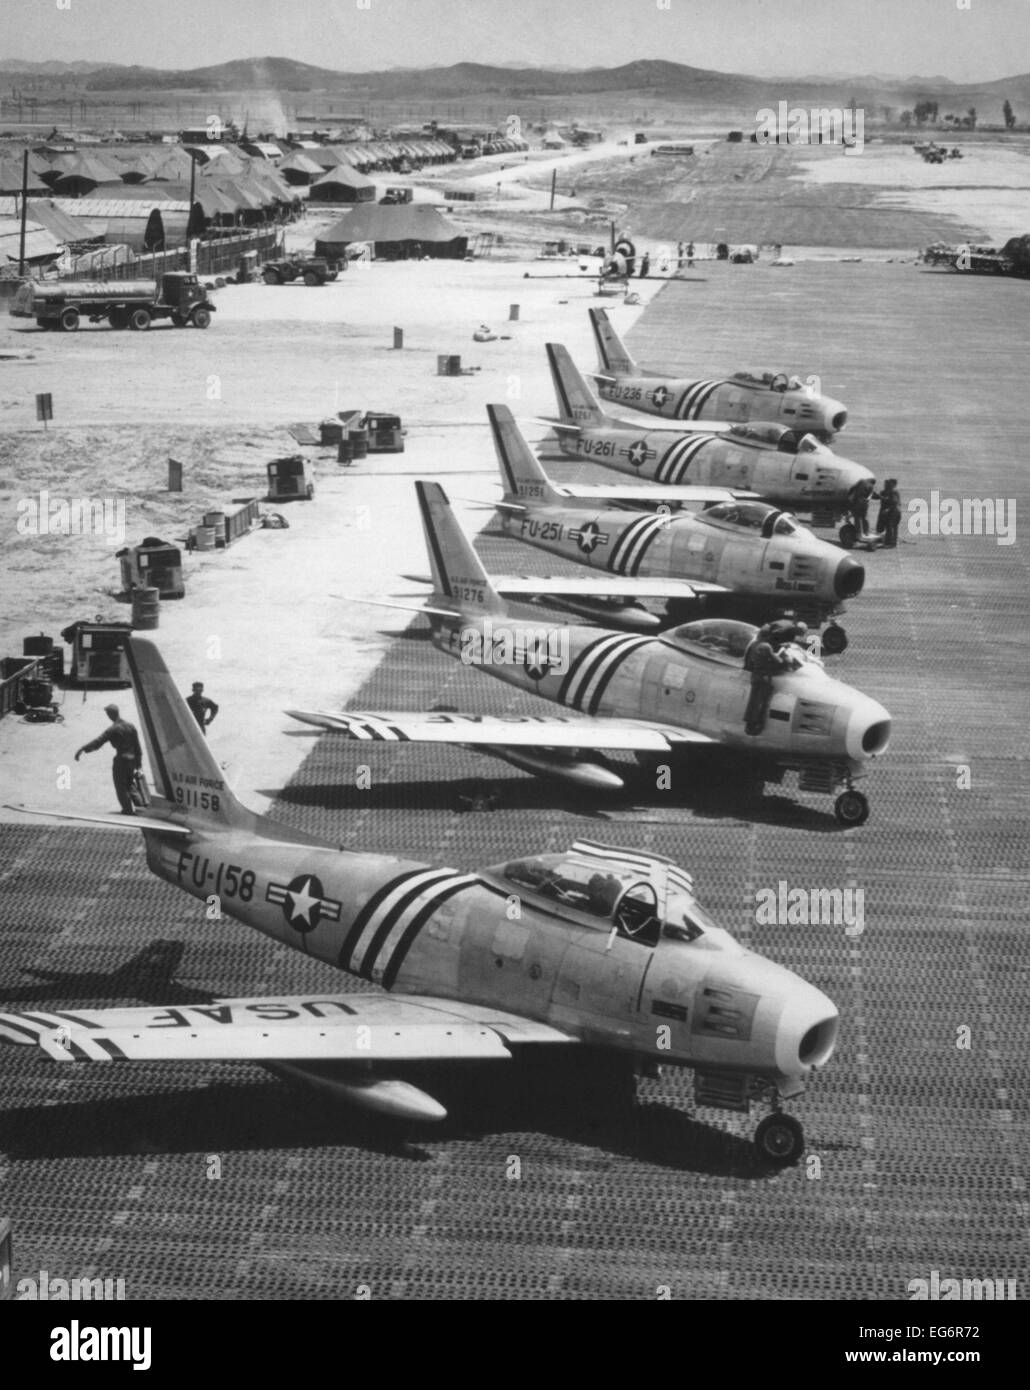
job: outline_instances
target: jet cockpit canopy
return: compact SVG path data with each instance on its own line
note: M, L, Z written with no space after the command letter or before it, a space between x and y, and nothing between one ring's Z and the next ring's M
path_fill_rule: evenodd
M583 925L592 925L653 947L662 936L692 943L708 932L713 933L713 943L722 947L725 934L712 922L694 898L692 877L664 856L577 840L567 852L516 859L487 872L496 881L500 881L508 892L523 897Z
M757 636L758 628L751 624L731 619L718 618L697 620L665 631L661 635L661 640L691 654L715 660L723 664L738 666L742 663L745 652Z
M702 520L716 523L721 527L730 527L767 539L777 536L789 536L798 533L802 528L792 516L766 503L750 501L728 501L717 503L704 509L699 515Z
M784 373L738 371L734 373L731 379L747 385L762 387L779 392L805 390L805 385L797 375L788 376Z
M799 438L798 432L789 427L772 422L759 422L732 424L726 432L726 436L747 441L751 441L776 448L780 452L793 454L803 447L805 439L810 437Z

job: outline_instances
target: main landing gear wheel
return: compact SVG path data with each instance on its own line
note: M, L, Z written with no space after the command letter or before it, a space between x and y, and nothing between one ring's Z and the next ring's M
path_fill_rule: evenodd
M778 1167L785 1167L797 1163L804 1150L804 1138L802 1126L793 1116L775 1113L762 1120L755 1131L754 1143L763 1159Z
M846 549L853 549L857 540L858 536L857 528L851 523L845 523L839 528L838 535L841 546Z
M834 808L836 817L840 823L846 826L855 826L863 824L868 819L870 808L868 800L864 794L849 788L836 799Z

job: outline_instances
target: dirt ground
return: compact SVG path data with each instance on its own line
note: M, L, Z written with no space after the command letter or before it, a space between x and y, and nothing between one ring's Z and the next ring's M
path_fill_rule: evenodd
M157 639L182 686L199 679L222 708L210 741L247 799L264 805L290 777L311 739L281 714L288 705L337 708L370 672L388 645L393 620L386 611L347 600L407 593L417 605L424 590L403 577L428 571L412 486L415 477L447 478L448 492L473 532L492 514L480 507L496 494L496 467L484 416L487 402L505 401L528 420L530 437L543 433L531 418L555 408L543 343L562 340L587 367L594 363L586 308L595 300L593 283L575 264L425 261L354 268L325 288L232 286L216 292L216 321L207 333L155 325L144 337L94 326L70 336L39 331L31 321L0 317L0 353L9 359L0 401L5 462L0 487L3 590L0 653L18 655L24 636L58 630L81 616L126 620L116 550L150 535L179 541L207 510L264 493L267 461L299 449L285 427L352 408L397 412L408 430L405 451L341 467L333 450L305 449L318 469L315 502L268 505L288 516L290 529L255 531L226 551L185 556L186 598L162 604ZM66 764L75 748L102 729L109 691L67 692L61 724L27 724L12 715L0 723L5 799L49 804L50 769ZM19 505L45 492L49 505L85 496L125 503L125 537L21 533ZM74 766L76 800L82 810L111 810L106 758ZM34 420L34 393L52 392L55 419L47 431ZM438 377L437 354L460 354L468 375ZM168 456L184 463L185 492L167 492ZM473 343L471 333L485 320L501 335L495 343ZM617 318L627 328L640 311L627 305ZM392 349L394 325L404 329L404 350ZM659 287L641 287L644 303Z

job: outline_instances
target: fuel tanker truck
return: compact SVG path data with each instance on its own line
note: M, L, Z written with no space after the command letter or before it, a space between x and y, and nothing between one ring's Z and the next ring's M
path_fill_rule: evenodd
M215 306L209 300L196 275L185 272L167 272L158 280L97 282L89 281L26 281L15 294L10 310L12 316L34 319L41 329L76 331L84 317L91 323L108 322L116 329L146 330L155 319L169 318L176 327L209 328Z

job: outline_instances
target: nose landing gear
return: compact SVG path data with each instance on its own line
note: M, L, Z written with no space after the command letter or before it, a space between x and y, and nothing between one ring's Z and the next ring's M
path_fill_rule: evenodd
M804 1151L804 1136L801 1124L792 1116L779 1112L774 1112L763 1119L757 1126L753 1141L761 1157L774 1166L784 1167L796 1164Z
M864 794L849 787L838 796L834 805L835 816L840 823L845 826L857 826L865 823L870 813L869 801Z

